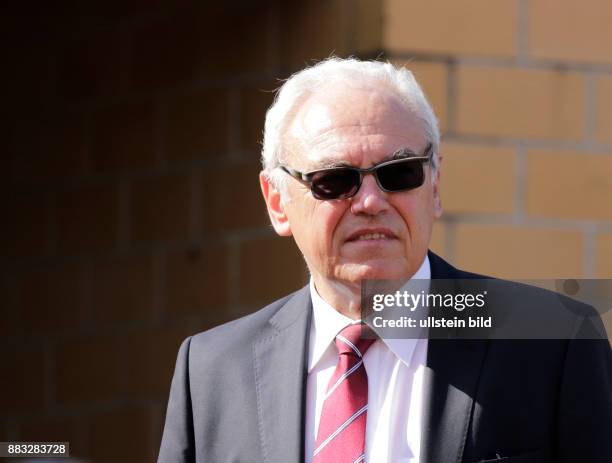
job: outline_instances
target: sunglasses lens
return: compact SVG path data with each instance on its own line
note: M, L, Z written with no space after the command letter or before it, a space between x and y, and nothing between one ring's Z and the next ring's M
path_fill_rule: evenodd
M359 188L360 178L359 172L351 169L333 169L315 173L312 179L312 193L318 199L326 200L335 199L342 199L347 198L355 194Z
M405 161L396 163L381 167L377 171L378 180L383 188L388 191L400 191L412 189L420 187L424 181L424 170L422 162L416 161Z

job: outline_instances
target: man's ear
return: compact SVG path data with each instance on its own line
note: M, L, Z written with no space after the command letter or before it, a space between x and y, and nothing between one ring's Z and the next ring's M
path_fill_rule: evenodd
M437 168L435 172L435 179L433 187L434 213L435 218L440 218L443 211L440 192L440 183L443 157L440 155L438 155L438 164Z
M291 236L292 234L288 218L284 211L284 207L281 200L281 193L270 181L263 171L259 174L260 184L271 222L277 234L281 236Z

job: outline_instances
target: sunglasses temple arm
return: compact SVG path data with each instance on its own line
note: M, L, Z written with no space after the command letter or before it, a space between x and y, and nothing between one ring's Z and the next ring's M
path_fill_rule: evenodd
M279 167L291 176L299 181L300 181L306 184L310 184L312 182L311 181L308 175L301 172L295 170L287 166L281 165Z

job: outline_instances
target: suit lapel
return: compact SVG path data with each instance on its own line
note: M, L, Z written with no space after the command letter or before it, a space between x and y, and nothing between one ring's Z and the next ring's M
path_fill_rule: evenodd
M303 461L304 453L304 419L306 372L306 361L311 311L309 288L307 286L298 292L271 318L269 328L254 344L253 349L256 385L259 433L264 462L286 461L297 462Z
M423 426L423 439L421 457L421 463L442 463L462 461L464 448L473 409L473 403L477 388L480 373L487 349L487 342L483 340L464 340L430 339L428 345L427 366L424 379ZM442 279L461 278L460 272L432 253L428 253L432 272L432 279Z
M486 341L445 340L435 339L429 341L427 364L424 382L424 406L422 458L422 463L442 463L462 461L464 448L473 408L473 399L476 393L479 375L486 351Z

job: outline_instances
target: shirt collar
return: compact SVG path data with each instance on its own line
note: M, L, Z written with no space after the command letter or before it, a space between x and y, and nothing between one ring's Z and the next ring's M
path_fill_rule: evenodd
M313 279L311 277L309 286L313 309L313 316L310 331L308 369L308 373L315 367L337 335L343 328L356 321L342 314L336 310L324 300L320 296L315 288ZM411 360L417 340L413 339L381 339L387 347L402 361L408 366ZM427 253L422 264L411 279L431 279L431 268Z

